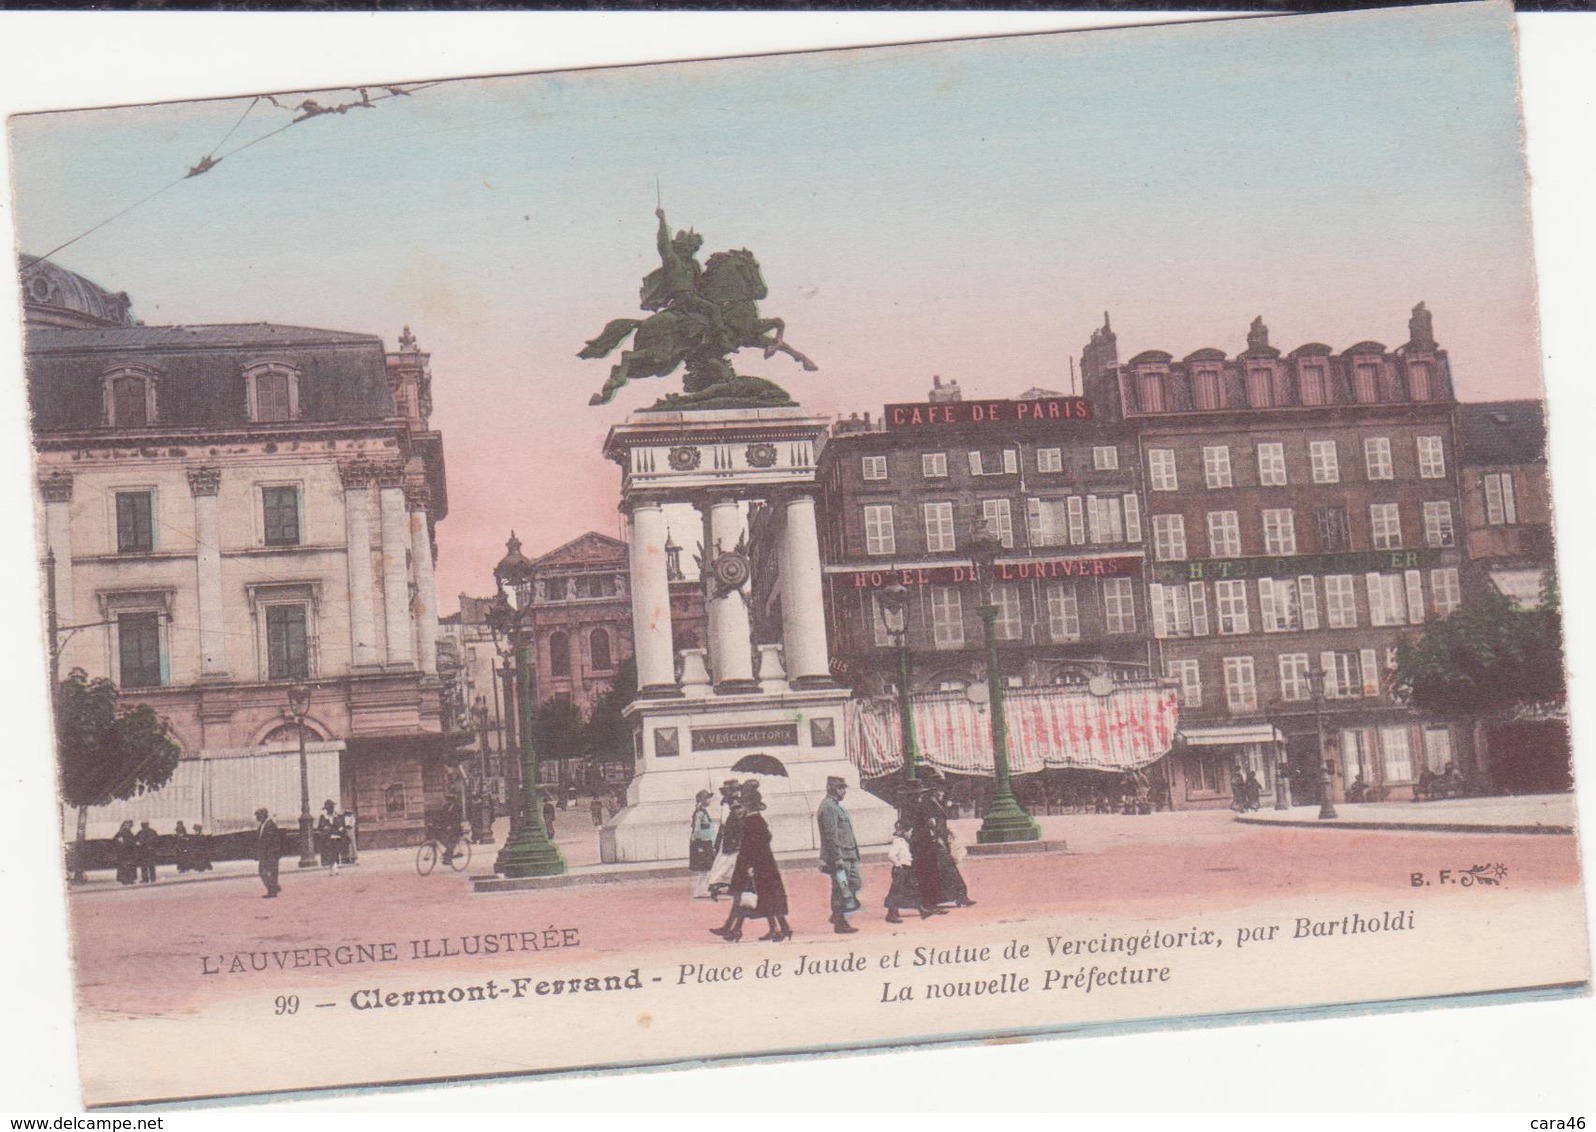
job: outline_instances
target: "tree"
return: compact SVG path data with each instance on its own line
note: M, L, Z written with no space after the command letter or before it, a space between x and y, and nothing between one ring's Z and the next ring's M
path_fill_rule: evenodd
M633 757L632 724L622 716L623 709L636 697L638 678L635 658L629 657L618 666L614 683L593 705L586 731L585 748L589 758L600 761L630 761Z
M178 766L180 750L170 736L168 725L147 703L121 708L118 687L106 677L90 679L85 671L76 668L58 685L55 704L60 787L62 800L78 809L77 834L80 855L86 839L87 808L130 798L165 786Z
M569 700L554 699L543 702L536 711L532 723L532 739L539 761L558 761L578 757L582 754L584 721L579 708Z
M1548 585L1537 608L1521 609L1497 592L1467 604L1444 620L1430 625L1417 641L1403 643L1398 650L1396 681L1409 690L1410 702L1419 710L1450 717L1490 715L1507 712L1524 705L1559 700L1566 696L1560 605L1555 586Z

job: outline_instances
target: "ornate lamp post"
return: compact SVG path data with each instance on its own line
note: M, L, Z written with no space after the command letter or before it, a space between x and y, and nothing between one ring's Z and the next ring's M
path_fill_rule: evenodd
M305 720L310 712L311 688L306 684L295 684L289 688L289 710L297 725L301 810L299 821L301 856L298 864L300 868L315 868L319 864L314 841L313 820L310 807Z
M917 779L919 752L912 705L912 672L907 630L907 618L909 590L901 584L895 583L878 592L878 609L883 625L897 650L898 668L898 689L901 743L906 780L912 782Z
M495 872L507 877L545 876L563 874L567 864L549 837L542 820L537 758L531 734L533 692L531 682L533 636L531 624L534 566L520 551L521 544L512 532L507 544L507 553L493 571L500 592L487 618L494 633L508 640L514 655L520 747L521 781L519 819L495 862Z
M489 725L489 711L484 696L478 694L471 709L472 720L478 737L479 753L479 766L475 800L475 810L472 822L474 842L491 844L495 840L492 829L493 811L493 802L490 784L489 755L490 751L491 729Z
M1325 693L1326 674L1321 664L1310 671L1311 690L1313 696L1318 745L1318 760L1320 780L1320 810L1317 819L1324 820L1338 819L1338 815L1332 797L1333 779L1330 762L1326 756L1327 746L1323 712Z
M986 520L982 519L972 529L969 541L972 563L977 567L983 600L980 612L987 650L987 667L995 777L994 797L977 836L979 843L1030 841L1040 839L1040 826L1020 805L1012 790L1008 753L1003 681L996 631L997 608L993 601L992 577L996 558L1002 545Z

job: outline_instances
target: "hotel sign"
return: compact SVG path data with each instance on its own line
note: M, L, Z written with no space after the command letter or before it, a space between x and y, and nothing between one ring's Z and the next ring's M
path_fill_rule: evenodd
M1135 578L1142 575L1142 558L1135 556L1062 559L1039 559L1014 562L1000 562L994 565L992 581L1000 583L1034 580L1052 580L1097 577ZM841 575L843 586L864 589L878 589L896 584L908 587L927 585L956 585L980 581L979 571L971 565L954 565L854 571Z
M784 723L695 729L691 731L692 750L697 751L723 750L767 746L796 746L798 742L797 723Z
M1376 551L1298 556L1213 559L1158 563L1153 567L1154 581L1177 582L1263 577L1289 577L1301 575L1357 574L1404 571L1441 565L1442 552L1435 549Z
M888 429L912 429L931 426L1043 423L1059 423L1094 419L1090 404L1084 397L1065 396L1023 400L890 404L884 406L883 418Z

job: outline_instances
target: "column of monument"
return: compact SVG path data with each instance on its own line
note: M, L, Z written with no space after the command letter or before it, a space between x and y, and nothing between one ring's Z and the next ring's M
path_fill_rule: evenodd
M706 597L709 620L712 674L717 691L758 691L753 678L751 628L746 590L719 585L712 574L715 558L734 550L744 539L744 514L736 497L716 497L709 502L707 520L708 538L705 554L705 568L711 571Z
M821 563L814 496L806 492L788 497L785 506L785 523L782 536L780 571L782 594L784 661L789 680L794 687L830 682Z
M665 544L668 538L666 519L660 502L647 500L632 501L628 519L630 543L630 569L634 648L640 693L658 695L676 692L674 649Z

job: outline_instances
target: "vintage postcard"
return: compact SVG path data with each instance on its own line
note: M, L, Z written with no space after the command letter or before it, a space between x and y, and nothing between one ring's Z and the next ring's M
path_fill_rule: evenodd
M1585 994L1590 983L1511 5L1492 3L979 39L499 77L451 76L15 116L8 122L35 528L83 1101L98 1106L598 1070L1387 1006Z

